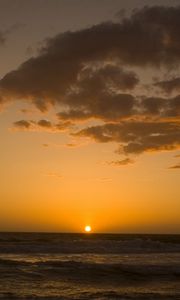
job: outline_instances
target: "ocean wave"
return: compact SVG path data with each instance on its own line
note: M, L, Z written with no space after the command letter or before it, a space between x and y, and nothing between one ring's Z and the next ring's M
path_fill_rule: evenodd
M0 299L7 300L12 299L27 300L25 299L50 300L116 300L180 300L180 236L126 235L115 235L41 234L13 234L0 234Z
M144 281L157 278L156 277L162 278L165 277L171 280L180 278L180 264L176 265L168 264L163 265L161 264L127 264L119 264L83 262L80 262L72 260L66 261L50 260L34 262L16 261L17 260L0 259L0 277L1 279L4 275L13 277L15 274L21 276L31 277L33 278L37 276L45 278L67 278L71 280L79 281L96 282L103 280L109 282L117 282L124 281L128 282L132 280L138 281Z
M24 300L36 299L37 300L176 300L180 299L180 295L178 294L172 294L150 293L119 293L112 290L106 290L108 291L97 292L91 293L93 292L86 292L80 293L78 296L77 294L69 296L64 296L59 295L53 296L49 296L33 295L35 294L29 295L18 295L15 293L6 293L0 294L0 299L9 300L9 299Z
M111 235L93 234L88 236L81 234L4 234L0 233L0 253L80 253L78 254L87 253L97 253L101 254L106 253L142 253L153 253L180 252L180 235L153 235Z

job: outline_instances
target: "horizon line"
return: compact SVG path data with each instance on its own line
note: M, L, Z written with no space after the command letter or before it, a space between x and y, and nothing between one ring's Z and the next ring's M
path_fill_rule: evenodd
M0 234L21 234L74 234L90 236L91 235L180 235L180 232L159 232L130 232L126 233L122 232L85 232L73 232L67 231L69 232L57 231L5 231L7 230L3 231L0 230Z

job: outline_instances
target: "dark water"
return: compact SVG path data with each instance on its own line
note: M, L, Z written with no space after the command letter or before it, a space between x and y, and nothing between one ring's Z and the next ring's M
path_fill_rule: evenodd
M64 234L10 233L0 233L0 299L79 299L83 300L90 299L99 299L103 300L110 299L140 299L153 299L157 300L166 299L180 299L180 235L127 235L95 234L86 235L82 234Z

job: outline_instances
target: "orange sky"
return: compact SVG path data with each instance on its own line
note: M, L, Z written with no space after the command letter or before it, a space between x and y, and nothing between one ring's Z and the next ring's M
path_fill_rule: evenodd
M2 99L2 108L0 116L1 155L0 160L0 231L36 231L83 232L85 225L91 225L93 232L145 232L180 233L180 170L179 109L179 91L177 87L170 93L152 88L153 77L159 76L157 82L163 82L166 90L167 82L178 76L178 67L168 77L166 65L157 70L152 56L151 66L145 68L140 61L134 65L126 62L127 58L123 57L124 62L123 69L116 60L109 63L108 58L103 55L103 65L97 66L104 46L98 45L98 53L94 54L96 71L86 66L85 70L78 71L81 77L77 87L72 81L68 69L77 71L77 61L81 60L88 65L90 55L83 43L74 59L74 52L70 53L64 67L64 74L54 69L52 77L46 73L47 82L37 76L38 84L34 83L29 66L19 69L17 76L10 72L33 55L41 57L37 49L46 43L43 40L47 37L71 30L76 33L71 38L81 43L80 38L76 31L109 20L117 21L115 14L123 8L133 8L128 1L126 7L122 7L121 1L107 1L98 3L87 1L91 14L90 16L80 0L74 8L77 15L72 14L72 8L63 1L57 6L57 1L45 1L45 9L40 21L36 15L33 24L33 10L36 3L32 0L31 11L27 6L22 6L22 13L19 13L18 7L23 1L18 0L14 8L14 13L8 11L4 1L0 1L0 12L4 11L6 18L0 20L0 40L5 37L5 42L0 42L2 70L0 76L0 99ZM116 102L110 93L105 96L104 88L102 101L99 89L104 80L114 84L117 74L123 78L116 82L112 89L118 89L118 100L121 106L116 109ZM149 112L152 107L150 97L158 98L159 112ZM34 74L43 74L44 70L40 70L35 59L33 70ZM59 99L59 85L56 81L59 75L62 88L67 87ZM146 100L151 106L147 106L148 111L138 114ZM139 149L133 140L128 140L130 136L136 136ZM76 109L81 116L74 119L73 113ZM47 58L55 43L49 49L46 44ZM68 106L68 116L63 117L64 109ZM37 1L37 10L41 10L41 1ZM83 93L76 96L78 89L82 89ZM58 49L60 54L62 48L63 39ZM108 110L101 102L108 102ZM41 83L44 90L39 94ZM137 1L137 5L141 6L143 1ZM68 43L73 46L70 35ZM69 57L76 62L71 65ZM131 102L135 103L130 112ZM78 101L74 107L72 101ZM42 110L44 103L48 107ZM84 49L79 57L80 49ZM159 5L165 2L159 0ZM85 37L90 33L84 32ZM88 116L81 115L88 112ZM75 94L73 88L77 89ZM58 37L54 41L58 42ZM134 58L138 60L138 55ZM134 110L138 107L138 112Z

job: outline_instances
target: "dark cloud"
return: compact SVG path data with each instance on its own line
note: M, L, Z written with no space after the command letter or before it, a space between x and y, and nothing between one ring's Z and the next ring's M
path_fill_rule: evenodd
M180 97L178 94L178 96L171 98L162 98L158 97L144 98L141 102L138 108L140 113L141 112L145 115L152 115L160 117L158 118L173 117L179 117L180 115Z
M42 127L51 128L52 127L52 123L50 121L42 119L43 120L38 121L38 123L37 124Z
M138 84L139 80L137 76L134 72L130 71L124 70L121 65L108 63L104 65L92 64L92 67L86 68L80 74L78 82L79 82L81 87L85 89L88 87L94 86L97 90L97 86L101 86L101 88L118 89L124 91L134 89L134 87Z
M73 88L73 92L68 95L67 103L70 108L63 111L58 114L59 118L66 119L80 120L84 120L90 118L97 118L101 119L110 120L118 118L127 117L133 113L133 107L135 103L135 99L131 94L127 93L122 93L122 91L126 91L132 89L138 84L139 80L134 72L126 71L117 65L108 64L100 67L94 66L94 69L90 68L86 68L79 76L77 83Z
M180 111L180 95L165 95L161 92L156 95L151 96L150 88L159 92L159 88L167 93L174 91L179 92L179 77L165 82L159 80L150 86L149 94L143 97L139 94L143 86L143 77L141 82L138 73L146 74L151 67L151 72L159 72L162 68L168 70L169 68L177 70L180 65L180 39L179 35L180 21L180 7L157 7L148 7L134 11L130 17L121 19L118 23L109 22L93 26L79 31L60 34L48 40L37 56L26 61L17 69L9 73L0 80L0 102L20 100L34 103L37 108L44 112L53 104L59 112L57 116L59 121L56 125L44 119L38 122L21 120L19 124L15 123L16 128L56 131L71 127L71 122L77 123L91 119L97 119L102 125L89 127L79 131L77 135L91 137L100 142L117 142L120 146L119 151L123 150L126 154L133 153L141 153L145 151L156 151L177 149L180 145L180 125L179 121Z
M174 150L180 147L180 124L178 123L160 122L162 123L154 122L132 122L124 122L117 124L108 124L96 126L89 127L80 131L75 135L82 136L87 136L93 138L98 142L104 143L109 142L114 142L119 143L119 151L120 153L124 152L126 154L137 154L142 153L146 151Z
M177 77L175 78L163 81L157 82L153 85L159 88L165 92L169 94L170 93L175 92L173 91L180 92L180 77Z
M47 120L43 119L38 121L26 120L22 120L15 122L14 123L13 129L27 131L46 131L55 132L67 130L68 127L71 126L70 122L60 122L56 124L54 124ZM46 145L47 147L47 144Z
M167 66L175 64L179 64L180 54L180 41L179 37L180 17L180 7L152 7L142 9L133 13L131 17L124 19L119 23L105 23L94 26L90 28L75 32L68 32L58 35L54 38L48 40L46 46L42 49L38 56L30 59L25 62L16 70L7 74L0 82L0 88L10 96L20 98L32 99L40 110L45 110L49 104L60 103L65 102L66 94L71 85L76 83L78 75L85 65L94 62L114 61L127 66L140 66L142 67L150 65L156 67L163 65ZM126 86L123 80L120 80L120 86ZM131 78L131 85L133 86L135 78Z
M20 129L29 129L31 126L31 122L29 121L23 120L18 121L14 122L14 127Z
M163 110L167 107L167 100L159 97L151 97L149 98L144 98L141 102L141 107L144 114L159 115L161 114Z
M171 99L169 99L168 104L167 110L165 115L169 117L177 117L177 121L179 120L180 114L180 95Z
M84 105L84 109L81 110L77 109L73 109L58 113L59 118L64 120L68 119L73 120L83 120L91 118L97 118L103 120L114 120L128 117L132 115L134 111L134 108L135 100L133 96L129 94L103 94L99 97L98 98L96 93L91 97L89 99L89 103L87 100ZM97 90L94 90L94 94L96 91Z

